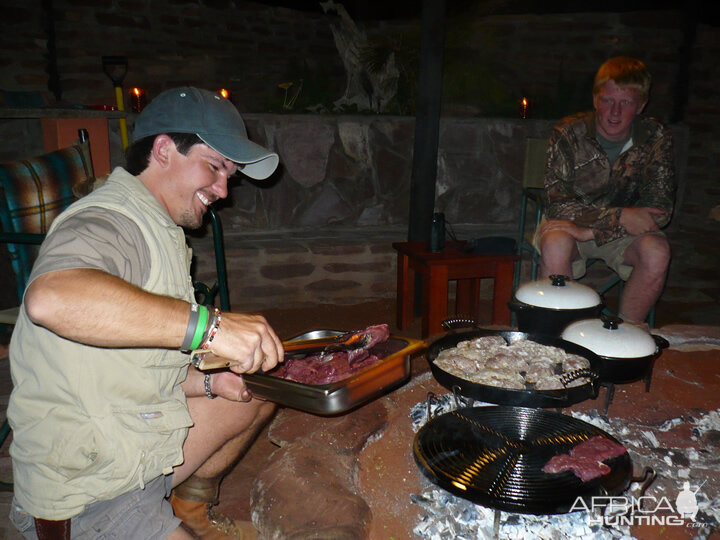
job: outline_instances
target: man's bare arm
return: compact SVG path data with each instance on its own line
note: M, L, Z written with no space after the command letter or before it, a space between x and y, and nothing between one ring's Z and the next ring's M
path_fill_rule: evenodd
M183 341L190 315L189 302L147 292L115 276L97 269L72 269L47 273L36 278L29 286L25 296L25 308L32 321L65 338L93 346L108 347L152 347L178 349ZM250 373L260 369L269 370L283 358L282 342L260 314L223 313L220 329L214 339L210 351L218 355L239 362L230 369L239 373Z
M37 277L28 288L24 299L26 311L32 321L65 338L89 345L105 347L154 347L177 348L182 341L189 318L188 302L147 292L115 276L97 269L71 269L52 272Z

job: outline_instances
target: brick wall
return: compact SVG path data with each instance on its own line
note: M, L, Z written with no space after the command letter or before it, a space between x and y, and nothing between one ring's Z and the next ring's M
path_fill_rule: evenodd
M647 112L668 122L675 110L682 55L690 52L689 99L683 120L690 130L689 156L684 196L673 238L674 257L668 291L684 280L692 280L694 293L720 298L716 267L720 251L706 240L719 232L720 222L710 217L720 192L714 176L720 165L720 112L716 97L720 30L701 21L692 45L687 46L683 11L631 13L485 16L471 11L448 19L445 60L444 117L456 117L445 132L440 156L438 201L456 222L510 229L518 210L518 176L505 173L520 168L519 153L498 151L524 134L511 119L485 139L462 122L469 117L483 117L503 111L510 117L517 115L516 100L528 95L534 113L552 123L559 117L590 105L589 88L596 67L607 57L625 53L645 59L655 82ZM407 171L412 143L412 119L366 118L375 121L376 155L358 155L356 140L338 127L340 119L319 115L316 125L332 124L328 138L309 141L299 137L267 137L294 119L287 117L269 131L260 130L258 121L250 122L253 137L280 150L286 167L281 180L263 191L246 184L234 190L231 204L222 208L232 264L243 271L232 289L236 300L255 295L259 307L323 297L330 301L391 295L394 271L389 242L405 235L407 214ZM57 47L57 67L65 103L88 105L115 103L112 84L101 68L101 55L127 55L130 67L123 85L147 88L150 99L164 88L182 84L231 88L234 101L243 114L273 111L282 95L278 85L307 70L323 73L326 95L341 97L346 76L332 37L329 16L248 2L224 0L114 0L102 3L85 0L55 0L53 16ZM40 0L5 0L0 29L0 90L48 93L46 67L48 19ZM38 121L0 120L1 160L41 152ZM401 36L415 48L419 39L419 20L363 21L369 36ZM446 188L464 189L460 177L475 193L490 192L489 201L507 212L467 211L459 198L451 199ZM327 141L327 162L302 178L293 172L291 163L318 160L312 150ZM466 136L473 137L495 161L460 152L452 140ZM111 122L111 158L114 165L122 162L117 122ZM336 206L341 218L327 221L327 206L336 201L356 201L350 208ZM272 217L264 205L282 208L288 220ZM201 237L195 240L205 263L209 250ZM371 224L383 225L378 237L366 235ZM271 240L275 234L286 240L281 250ZM343 242L323 239L326 232ZM266 240L261 246L253 235ZM287 271L288 280L277 277Z

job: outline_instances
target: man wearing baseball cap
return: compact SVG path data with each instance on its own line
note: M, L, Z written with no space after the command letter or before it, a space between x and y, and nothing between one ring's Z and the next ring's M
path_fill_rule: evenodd
M198 228L209 205L227 196L227 181L238 171L257 180L268 178L278 166L278 155L250 141L240 114L229 101L210 91L188 87L169 90L157 96L136 120L133 142L126 151L126 168L116 168L103 185L69 207L53 222L32 272L10 346L11 373L14 385L7 414L15 435L11 447L15 493L10 518L26 538L193 538L188 529L201 538L254 538L258 535L251 523L232 520L215 512L219 483L273 413L275 405L251 397L240 375L273 368L284 357L281 341L262 316L220 311L196 304L189 272L191 257L182 228ZM189 365L189 350L203 349L232 361L228 370L205 373Z

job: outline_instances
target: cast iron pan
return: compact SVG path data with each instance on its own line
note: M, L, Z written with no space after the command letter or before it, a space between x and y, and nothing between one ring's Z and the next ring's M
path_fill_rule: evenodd
M481 505L510 512L533 514L552 514L568 512L572 509L577 497L582 497L588 503L591 496L616 495L626 490L632 481L632 461L627 453L604 461L611 469L609 474L584 482L570 471L557 474L544 473L542 469L553 456L566 453L573 447L598 434L619 442L599 428L578 419L555 412L538 409L514 407L488 406L459 409L431 419L416 434L413 447L415 461L425 476L435 484L456 495Z
M429 345L427 355L431 370L436 380L445 387L462 395L489 403L530 407L548 407L555 408L566 407L590 399L597 398L599 383L595 372L601 361L599 357L589 350L576 344L565 341L559 338L537 334L529 334L522 332L478 329L447 333ZM473 382L449 373L435 365L435 359L442 350L454 347L461 342L478 337L500 335L509 343L525 339L544 345L554 346L585 358L590 362L592 370L589 374L594 382L558 390L510 389Z

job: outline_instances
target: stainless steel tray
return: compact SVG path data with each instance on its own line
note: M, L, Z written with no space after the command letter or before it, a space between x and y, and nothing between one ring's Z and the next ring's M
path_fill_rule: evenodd
M243 375L247 386L254 395L288 407L322 415L331 415L345 412L378 397L408 380L410 372L410 357L412 353L425 347L425 342L409 338L390 335L388 340L373 347L372 352L381 357L381 361L360 371L348 378L338 382L320 385L311 385L283 379L260 373ZM290 340L302 340L319 339L344 334L346 330L321 329L310 331L294 337Z

